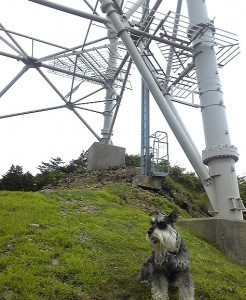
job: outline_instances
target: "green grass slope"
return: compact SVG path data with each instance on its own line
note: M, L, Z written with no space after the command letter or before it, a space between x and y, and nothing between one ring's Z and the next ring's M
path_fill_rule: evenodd
M143 192L126 184L116 184L102 189L62 190L53 191L48 194L16 192L0 192L0 299L5 300L64 300L104 300L143 300L151 299L149 285L140 284L137 278L143 261L150 254L150 247L146 241L145 236L148 225L148 214L153 208L166 212L176 209L182 213L182 217L189 217L182 211L163 197ZM189 249L192 265L192 271L196 287L196 299L241 300L246 299L246 288L245 284L246 268L230 260L214 246L180 229L182 235ZM175 294L170 300L177 299Z

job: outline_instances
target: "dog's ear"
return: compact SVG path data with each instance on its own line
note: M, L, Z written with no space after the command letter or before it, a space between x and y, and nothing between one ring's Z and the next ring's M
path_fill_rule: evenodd
M173 211L169 214L168 218L170 221L170 223L174 224L177 220L180 215L178 212L174 211Z

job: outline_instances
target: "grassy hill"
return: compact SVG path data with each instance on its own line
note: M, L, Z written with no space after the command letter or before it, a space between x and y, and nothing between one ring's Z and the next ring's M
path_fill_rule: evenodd
M15 299L22 300L104 300L150 300L150 287L139 283L138 276L143 260L148 257L151 248L146 241L145 236L149 220L148 213L155 208L165 212L175 209L180 212L183 218L190 217L187 212L162 196L133 187L126 183L118 183L99 188L68 189L47 190L43 193L13 192L0 191L0 299L9 300ZM214 246L192 235L181 228L180 230L189 250L192 264L192 272L196 286L196 299L229 300L246 300L246 288L245 284L246 268L230 260ZM177 299L175 293L171 299Z

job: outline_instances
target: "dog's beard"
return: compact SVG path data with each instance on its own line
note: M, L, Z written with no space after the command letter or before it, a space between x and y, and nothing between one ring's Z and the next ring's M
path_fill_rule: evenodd
M155 251L155 259L157 264L162 264L164 261L166 252L171 251L169 252L174 252L176 249L177 238L177 234L176 231L172 230L172 228L168 228L168 230L163 230L155 229L153 233L151 235L147 235L147 238L150 243L154 249Z
M164 250L162 251L175 251L176 247L176 241L177 235L175 231L169 230L163 230L155 229L153 233L149 236L147 236L148 239L151 244L154 248L159 248Z

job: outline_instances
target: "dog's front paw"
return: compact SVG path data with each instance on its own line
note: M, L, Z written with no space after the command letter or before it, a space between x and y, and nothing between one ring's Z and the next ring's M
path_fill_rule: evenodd
M140 282L141 284L145 284L149 283L149 280L145 279L146 280L141 280Z
M140 282L142 283L146 283L151 282L152 277L154 269L153 267L152 260L150 257L146 262L144 262L141 270L138 277Z
M150 281L150 276L149 272L144 272L143 270L139 273L138 278L138 280L139 282L144 284L145 283L149 283Z

